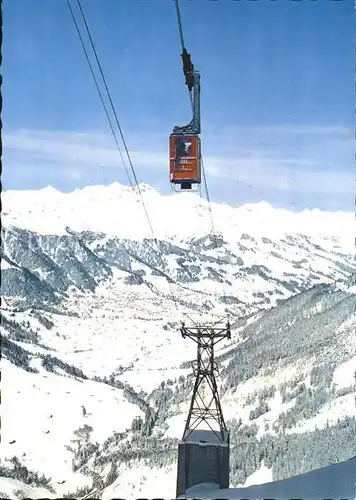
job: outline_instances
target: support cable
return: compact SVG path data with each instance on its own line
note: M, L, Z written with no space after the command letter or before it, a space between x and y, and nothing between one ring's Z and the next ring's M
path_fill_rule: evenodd
M158 241L155 235L151 221L138 181L137 177L118 118L116 111L98 55L95 46L85 15L82 5L80 0L77 0L78 5L89 39L105 88L115 120L117 126L119 130L122 141L136 185L132 182L124 160L106 107L94 72L77 22L76 21L73 10L68 0L65 0L70 11L72 19L76 28L82 47L92 75L94 79L99 95L107 117L118 148L120 152L131 187L134 192L135 186L139 193L151 234L156 245L159 258L163 269L165 269L165 265ZM170 277L167 281L170 289L170 294L178 314L178 309L177 300L173 293L170 280L174 281Z
M75 27L87 62L97 90L99 95L100 100L103 107L107 119L118 150L123 164L128 178L131 186L132 186L132 182L129 173L125 160L121 151L121 149L108 111L99 85L96 77L87 51L85 47L84 41L82 36L77 22L72 8L70 4L69 0L65 0L68 7Z

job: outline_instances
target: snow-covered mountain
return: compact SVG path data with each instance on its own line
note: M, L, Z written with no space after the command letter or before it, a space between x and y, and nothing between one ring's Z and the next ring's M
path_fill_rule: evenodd
M274 209L266 203L235 208L225 205L212 204L214 232L207 202L194 194L181 194L174 196L163 196L147 186L140 187L144 203L136 192L117 183L107 187L102 186L90 187L70 193L62 193L50 188L29 192L4 192L3 197L3 275L2 292L14 304L55 304L71 289L94 291L98 283L111 276L118 269L127 273L126 281L146 285L158 296L170 297L194 311L223 311L228 307L230 314L244 315L272 305L319 282L332 282L346 277L356 269L353 258L354 244L350 229L353 222L352 214L343 213L327 214L317 211L306 211L299 214ZM165 283L156 284L158 276L166 276Z
M177 441L183 432L193 381L189 361L195 358L195 346L179 336L180 319L219 319L228 312L234 335L217 352L221 370L220 384L224 414L231 431L231 486L281 479L356 456L356 444L350 437L356 433L354 372L356 368L355 337L356 309L353 221L353 214L310 211L295 213L275 209L265 203L234 208L225 204L211 204L216 235L212 235L208 203L193 194L162 196L147 185L140 188L153 230L152 234L139 194L118 184L92 187L65 194L51 188L29 192L3 192L2 279L2 360L3 402L2 455L8 459L1 471L7 482L23 480L18 489L28 493L31 486L50 488L54 495L113 492L123 497L157 495L157 480L162 484L160 496L173 498L175 490ZM0 492L5 493L5 482L0 477Z

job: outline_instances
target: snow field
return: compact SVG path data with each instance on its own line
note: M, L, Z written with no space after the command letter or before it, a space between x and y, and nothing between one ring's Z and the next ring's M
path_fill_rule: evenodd
M356 353L351 359L345 362L340 365L335 369L333 377L333 381L337 386L339 388L348 387L354 385L356 382L355 375L356 377Z
M68 483L71 490L88 482L87 478L78 473L74 474L71 468L72 454L66 447L74 437L73 432L85 424L93 427L92 440L101 443L115 432L123 431L130 427L134 417L143 415L140 409L126 400L121 390L88 380L77 380L47 372L40 365L39 360L35 360L34 367L41 370L39 374L27 373L3 359L2 368L2 412L4 423L2 433L2 457L10 458L16 456L31 470L40 471L48 477L52 477L54 485L65 480L64 491L68 491ZM86 407L86 416L84 416L82 406Z
M177 469L175 464L165 469L163 475L161 469L157 468L151 468L142 463L138 463L133 466L123 466L119 468L120 475L116 481L110 486L106 488L102 496L102 500L109 500L116 497L125 498L138 498L142 497L149 498L175 498L176 490Z
M272 470L267 467L262 460L262 464L261 467L249 476L247 478L244 484L238 485L235 486L238 487L243 487L245 488L251 486L264 484L270 482L274 481L273 480Z
M26 484L20 481L9 478L1 477L0 480L0 486L2 494L6 495L6 498L12 499L19 498L44 499L42 498L55 498L58 496L51 493L46 489L42 487L33 487ZM21 497L19 494L21 491Z

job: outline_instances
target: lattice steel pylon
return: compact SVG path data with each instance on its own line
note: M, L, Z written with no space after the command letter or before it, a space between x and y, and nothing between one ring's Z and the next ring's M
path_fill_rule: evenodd
M214 358L214 348L216 344L226 338L231 339L230 323L228 321L225 327L211 326L207 324L200 325L196 324L193 326L187 327L182 321L181 333L183 338L188 337L197 343L197 360L192 363L194 373L196 377L190 408L186 423L182 440L186 441L194 430L196 430L201 422L205 422L221 443L228 443L229 439L229 434L223 416L215 375L218 371L217 363ZM202 391L204 386L210 390L209 402L207 405ZM211 425L212 421L218 424L220 432L216 432Z

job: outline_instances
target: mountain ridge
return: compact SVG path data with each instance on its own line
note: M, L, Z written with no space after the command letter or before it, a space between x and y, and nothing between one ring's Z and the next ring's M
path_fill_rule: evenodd
M81 496L93 490L102 494L114 483L122 496L156 496L154 480L164 483L167 497L174 494L176 475L176 445L182 434L193 383L190 361L196 357L195 346L181 338L179 329L182 318L221 319L229 312L234 337L215 353L220 366L219 385L224 415L231 432L231 485L238 486L266 470L264 481L283 478L304 471L356 455L352 442L344 437L355 431L353 371L356 367L356 358L352 349L356 320L356 267L346 226L350 214L316 214L304 233L299 232L310 213L301 218L263 205L241 209L212 204L217 239L211 233L211 222L207 204L194 196L163 197L149 188L145 191L154 215L167 215L155 238L140 227L129 228L142 220L129 211L135 206L142 211L140 200L127 188L114 185L109 190L92 188L61 196L50 190L40 195L33 191L21 205L17 194L5 197L1 257L3 299L1 333L4 345L3 378L11 376L14 398L4 398L4 428L2 434L7 478L18 479L19 463L28 470L25 483L54 488L57 495ZM171 208L180 208L180 229L168 227ZM31 434L17 411L18 406L27 408L26 422L31 422ZM45 459L50 451L56 450L56 462L52 465ZM306 445L313 450L306 461L300 460ZM111 226L124 217L132 217L117 228ZM110 217L115 207L121 207L116 219ZM121 192L122 204L117 205L117 192ZM35 222L40 213L46 220ZM93 209L101 203L100 214Z
M168 236L183 239L196 235L201 226L203 235L211 231L208 202L196 193L181 193L164 196L149 185L140 185L141 197L137 189L133 191L131 187L116 182L107 186L90 186L66 193L46 188L35 191L6 191L2 192L3 214L3 224L27 228L45 234L64 234L66 225L77 231L92 230L122 237L137 237L141 239L152 236L142 205L142 198L146 206L156 235L161 239ZM236 207L223 203L211 202L211 208L217 233L223 233L232 228L241 235L250 225L250 232L261 231L252 220L279 234L289 226L291 232L303 231L307 234L322 234L333 236L334 231L338 234L342 233L345 241L351 240L346 226L353 223L354 214L350 212L324 212L318 209L308 209L298 212L272 207L268 202L248 204ZM136 232L124 223L127 217L140 229ZM350 252L354 251L354 241L349 241ZM43 220L44 215L51 220L51 224ZM203 225L201 219L206 219Z
M2 262L5 296L26 296L24 282L33 287L43 288L40 301L56 302L71 287L94 291L100 280L111 277L114 268L129 272L132 283L154 286L152 275L159 274L176 287L188 286L196 294L203 292L215 296L214 306L220 301L231 305L255 302L256 307L265 307L281 298L308 288L317 282L344 279L356 269L350 248L351 240L344 227L350 214L330 214L314 211L297 214L273 208L265 202L236 208L212 203L212 211L216 233L212 234L209 208L206 201L193 194L186 193L170 196L163 196L149 186L145 186L146 204L150 213L153 208L158 234L149 234L138 194L132 192L131 188L115 183L109 186L92 186L70 193L60 193L52 189L27 192L4 192L3 197ZM317 221L305 226L307 234L298 232L306 221L315 217ZM167 213L179 219L167 225L167 218L161 218ZM312 235L317 223L325 234ZM249 308L246 304L238 313L247 314ZM165 296L172 296L172 292L165 284ZM208 300L201 310L214 307ZM117 224L113 213L124 213L125 217L117 216ZM21 262L32 263L21 270ZM99 226L106 221L100 231L92 229ZM136 226L135 232L126 230ZM240 293L241 281L245 285ZM199 289L204 282L204 290ZM288 224L294 218L294 224Z

